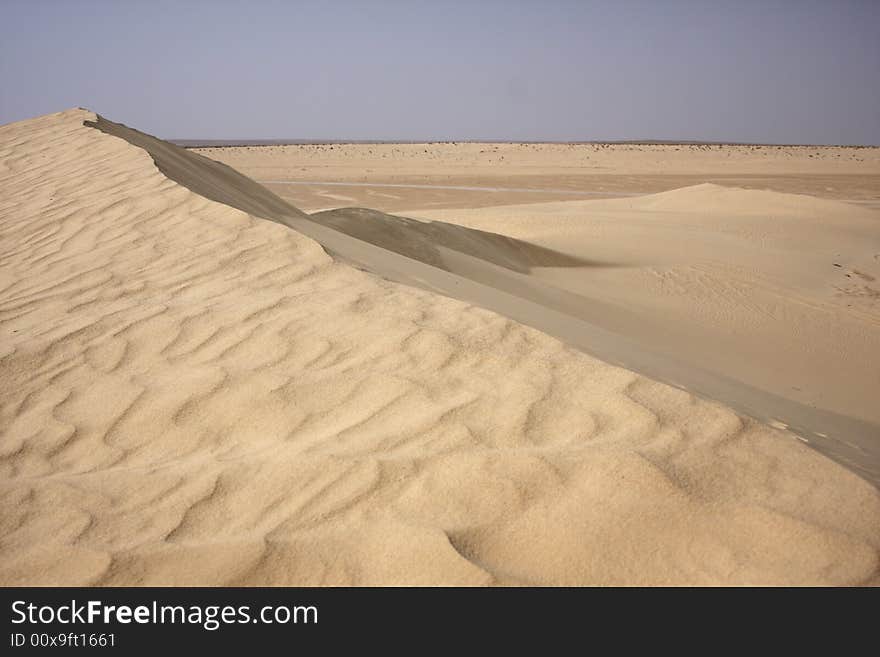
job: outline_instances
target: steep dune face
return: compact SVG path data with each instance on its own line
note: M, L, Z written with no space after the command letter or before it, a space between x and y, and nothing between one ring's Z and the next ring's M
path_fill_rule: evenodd
M314 221L360 240L394 252L422 263L450 271L456 271L456 261L447 255L450 251L519 273L527 274L535 267L560 267L589 266L589 262L557 251L495 233L477 230L443 222L419 221L362 208L343 208L315 213L311 217Z
M589 357L540 332L473 305L385 280L335 261L304 233L250 215L275 212L331 232L235 181L198 195L165 175L197 183L229 174L194 157L160 165L129 135L84 126L98 117L75 110L0 127L0 584L332 584L877 583L880 542L880 496L874 487L786 435L717 405Z

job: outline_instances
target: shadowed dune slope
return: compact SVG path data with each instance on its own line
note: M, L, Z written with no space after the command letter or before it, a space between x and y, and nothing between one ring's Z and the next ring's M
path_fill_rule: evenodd
M147 151L158 169L168 178L208 199L233 207L253 215L280 221L282 217L307 217L304 213L281 199L264 187L247 178L230 167L119 123L109 121L97 114L93 120L85 119L84 124L121 139Z
M563 267L588 266L596 264L553 250L498 234L441 222L419 221L362 208L344 208L311 214L311 218L323 225L329 226L345 234L432 266L454 271L456 261L444 258L443 253L450 250L520 273L529 273L534 267Z
M308 236L241 210L281 214L336 239L360 242L256 195L242 181L200 159L175 159L176 177L235 198L234 208L178 184L140 146L83 125L98 118L81 109L0 127L0 583L40 585L603 584L877 584L880 547L880 495L875 487L786 434L703 399L591 357L529 327L478 306L384 279L336 261ZM386 250L389 266L412 276L411 259Z

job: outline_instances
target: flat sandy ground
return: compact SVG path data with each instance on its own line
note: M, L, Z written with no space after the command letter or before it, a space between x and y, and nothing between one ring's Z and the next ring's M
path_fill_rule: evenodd
M868 475L859 475L804 444L822 437L783 431L721 403L656 380L665 372L732 381L727 392L751 391L759 404L781 398L809 424L831 418L833 430L853 430L877 422L879 212L868 205L706 185L645 197L586 200L557 192L522 203L528 193L445 190L432 198L418 188L299 186L305 211L359 204L510 235L529 244L439 224L397 223L381 216L343 212L309 217L230 169L76 110L0 127L0 584L65 584L880 584L880 494ZM788 186L828 179L823 195L872 201L877 193L878 151L853 148L816 157L731 151L738 168ZM563 158L553 171L498 173L489 158L476 174L454 159L419 168L422 154L374 167L372 183L463 185L576 189L587 165ZM261 180L303 174L325 182L355 175L368 157L280 154L211 149L208 153ZM682 187L665 176L689 165L687 186L725 175L724 151L683 153L666 148L667 162L602 178L620 194ZM653 378L599 359L550 334L576 327L597 336L598 352L628 341L643 352L634 369L665 349L683 357ZM621 170L645 155L622 149ZM531 327L552 314L560 320L546 332ZM785 157L799 166L786 174Z
M880 148L700 145L570 144L485 144L464 142L419 144L341 144L202 148L194 151L231 165L305 211L350 205L364 206L390 212L420 208L467 208L608 197L661 192L707 182L752 189L765 189L880 205Z

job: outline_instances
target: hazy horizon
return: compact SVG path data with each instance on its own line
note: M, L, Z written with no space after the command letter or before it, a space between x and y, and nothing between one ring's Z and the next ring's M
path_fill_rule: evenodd
M774 142L756 142L725 140L674 139L652 138L599 138L586 140L496 139L465 138L437 139L426 138L422 139L342 139L330 137L320 137L298 138L294 137L258 138L251 139L227 138L204 139L170 136L163 138L167 141L191 148L233 146L293 145L372 144L474 143L499 144L552 144L669 145L731 145L754 146L831 147L880 148L880 144L857 144Z
M697 2L693 1L643 2L352 2L146 2L136 3L31 1L4 2L0 46L0 120L3 124L80 105L159 137L182 140L481 141L655 141L880 145L880 38L880 3L867 1Z

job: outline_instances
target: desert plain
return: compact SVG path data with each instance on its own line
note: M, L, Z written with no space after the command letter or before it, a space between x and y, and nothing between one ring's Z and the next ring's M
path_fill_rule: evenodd
M703 144L280 144L182 149L79 108L0 127L0 584L42 585L880 585L880 148Z

